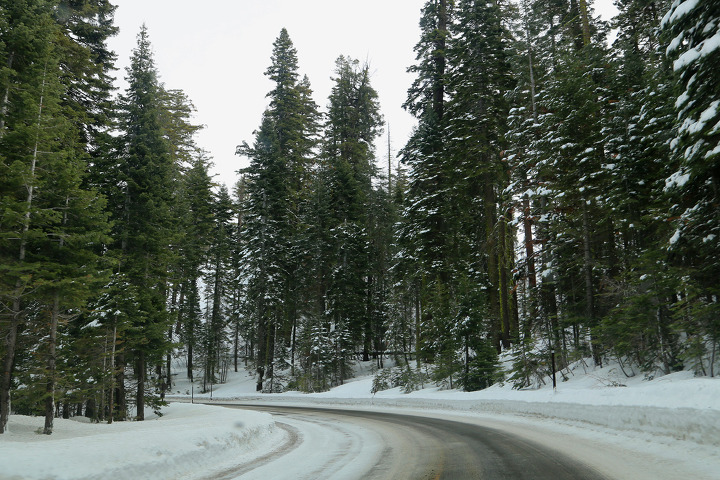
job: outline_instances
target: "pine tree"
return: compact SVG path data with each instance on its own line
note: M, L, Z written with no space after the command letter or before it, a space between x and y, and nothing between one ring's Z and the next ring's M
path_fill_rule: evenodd
M475 278L475 282L487 285L489 309L495 341L507 348L518 333L514 325L510 278L513 237L508 225L511 219L509 202L501 196L508 185L508 172L502 153L505 149L504 136L507 129L506 121L509 109L504 94L514 85L510 75L509 54L509 34L503 21L503 13L496 3L466 1L457 4L454 29L456 33L449 48L449 55L452 66L449 87L451 98L447 111L452 140L448 146L451 156L449 160L458 174L459 189L455 203L461 211L456 213L463 243L457 246L471 270L483 273L486 277ZM472 252L485 252L483 256L473 258Z
M175 244L175 261L173 267L172 291L170 302L173 309L173 321L175 325L175 332L182 340L186 351L187 379L194 380L194 360L198 353L198 342L200 319L199 309L200 295L198 291L198 283L203 274L203 267L207 262L207 250L212 241L211 235L214 227L213 210L213 184L208 171L210 167L209 161L203 155L190 159L190 167L181 178L175 208L179 229L182 234Z
M287 257L287 239L285 234L288 197L285 166L279 154L279 147L274 123L269 112L266 112L252 148L246 144L238 149L238 153L248 156L251 160L250 166L243 172L246 178L247 200L244 206L244 223L243 236L245 265L242 274L247 279L246 312L256 326L256 337L257 353L256 360L258 377L257 390L262 392L265 376L272 380L276 337L277 330L283 319L282 311L284 264Z
M408 92L408 98L404 107L418 119L419 124L401 153L403 161L409 168L402 227L399 233L401 253L395 269L405 273L406 282L415 316L415 337L416 360L420 365L420 350L426 336L421 328L421 310L423 322L431 322L432 312L428 296L436 282L445 283L449 281L450 272L446 264L450 253L450 237L448 223L452 220L449 212L450 204L448 194L454 183L453 171L444 163L446 85L448 27L452 16L452 4L442 0L431 0L425 4L420 22L421 38L415 48L418 63L408 69L418 75Z
M182 313L187 284L197 282L201 275L200 266L205 258L205 253L210 242L212 189L213 185L208 172L210 162L205 153L196 145L194 135L204 127L193 123L194 105L183 91L178 89L167 89L161 85L160 94L161 107L159 111L159 119L173 166L174 184L176 189L173 193L172 217L179 220L175 227L168 259L169 280L168 291L171 319L176 324L176 332L181 334L184 327ZM165 364L164 381L160 384L163 391L171 387L171 355L168 351ZM188 352L188 377L192 379L193 360L192 355L194 343L184 345ZM173 341L173 331L171 326L167 333L168 340ZM195 337L191 334L185 337L191 339Z
M305 203L304 195L315 143L318 116L307 78L300 80L297 71L297 53L287 32L284 28L274 43L271 65L265 73L274 83L274 89L268 93L270 104L264 115L253 146L241 145L237 152L252 159L250 166L244 170L246 202L243 207L244 225L242 238L245 248L246 268L244 274L249 282L246 294L246 311L255 323L257 354L258 390L264 390L263 382L266 375L270 380L270 390L280 387L273 380L275 363L285 361L287 345L293 351L299 312L301 262L305 254L301 249L302 239L301 209Z
M670 196L676 229L668 243L672 263L686 270L692 284L682 295L684 299L681 305L690 321L683 327L688 336L700 339L698 349L703 352L702 337L706 335L712 346L713 355L720 340L720 324L718 320L718 288L717 279L720 274L720 212L720 90L716 73L720 65L718 23L720 19L720 10L716 2L700 2L675 0L662 20L661 25L669 41L666 53L672 61L676 79L676 106L678 130L670 145L680 167L667 179L667 190Z
M214 200L213 209L214 224L211 231L212 242L208 252L209 266L204 283L208 286L211 308L209 318L206 318L205 359L205 373L204 378L206 382L219 383L215 373L226 372L229 365L229 358L226 350L227 344L226 340L228 285L230 249L230 243L233 238L233 227L231 223L234 213L234 207L226 187L222 185Z
M138 420L143 420L146 395L147 366L162 362L167 345L166 333L169 320L165 305L167 288L169 241L172 237L171 212L175 176L173 163L160 121L161 94L147 30L143 25L138 36L138 42L127 71L128 88L121 98L121 122L122 127L119 176L118 180L122 186L121 200L115 205L121 207L114 212L116 221L115 237L119 242L119 269L126 274L130 283L138 289L139 313L131 320L132 326L125 340L137 383L136 402Z
M234 186L233 199L235 213L233 235L230 248L230 256L229 260L232 277L229 282L230 298L229 313L233 339L233 361L234 371L239 372L238 363L241 352L241 340L245 341L245 364L252 353L251 342L254 337L252 330L252 325L244 316L242 307L245 296L244 279L239 274L242 270L243 260L242 253L244 246L242 242L242 234L244 227L244 217L243 206L246 202L245 180L242 176Z
M603 167L608 172L603 188L608 193L606 202L613 207L617 266L606 274L614 287L606 292L606 298L611 298L614 306L602 319L603 344L625 364L647 370L659 364L667 373L678 365L679 337L669 328L672 323L668 301L672 294L662 239L668 237L667 199L663 192L665 181L674 167L670 161L669 141L674 122L670 98L671 72L661 50L659 38L660 4L630 1L619 3L620 13L613 22L621 28L614 44L614 76L604 108L605 160Z
M504 94L510 87L508 35L499 6L494 3L433 1L426 4L421 22L422 37L416 48L419 63L410 69L419 75L409 93L406 107L419 118L419 126L403 151L404 162L410 166L408 191L400 240L404 253L398 268L412 273L416 279L409 283L419 295L414 307L418 321L415 330L433 341L415 341L427 359L436 358L443 366L441 376L451 379L464 369L464 379L469 379L470 355L459 356L461 351L470 352L475 338L488 337L489 344L509 344L514 325L511 277L513 236L509 224L510 208L506 205L498 212L499 196L507 184L507 172L501 161L507 112ZM413 262L416 266L407 269L401 264Z
M325 321L339 332L347 332L346 336L340 335L338 348L344 351L361 344L366 360L372 339L368 303L370 273L368 243L368 217L373 178L375 174L373 145L382 125L377 93L370 84L369 66L342 56L336 61L335 82L329 98L329 105L322 154L326 197L325 201L332 207L324 227L330 234L327 252L330 256L323 261L328 267L329 277L325 296L327 300ZM350 375L346 367L347 357L337 356L335 379L341 382ZM348 337L352 344L346 345L342 343Z

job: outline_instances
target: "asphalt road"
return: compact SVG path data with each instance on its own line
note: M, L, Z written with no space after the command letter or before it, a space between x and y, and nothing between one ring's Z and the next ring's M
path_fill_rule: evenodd
M255 461L214 478L331 479L450 479L454 480L475 479L592 480L606 478L585 465L562 454L547 446L495 428L445 419L404 414L381 412L297 407L246 405L225 405L232 408L244 408L272 413L275 417L276 424L288 432L287 441L275 450ZM548 438L548 446L553 440Z

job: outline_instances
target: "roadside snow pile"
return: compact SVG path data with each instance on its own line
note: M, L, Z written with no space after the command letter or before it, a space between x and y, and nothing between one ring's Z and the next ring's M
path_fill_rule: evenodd
M423 389L406 394L398 387L371 394L373 377L368 375L352 380L328 392L308 394L289 392L281 394L257 394L254 390L254 380L247 374L237 373L227 384L214 386L213 399L250 402L368 407L384 407L450 411L461 413L508 414L553 419L564 423L609 428L617 431L646 433L709 445L720 445L720 378L694 377L693 372L679 372L651 379L640 375L630 378L625 377L616 365L593 369L580 362L573 369L565 370L565 382L558 374L558 388L555 392L550 383L538 389L516 390L509 384L498 384L482 391L466 392L455 390L442 390L429 384ZM207 394L199 395L194 397L202 402L210 399Z
M284 438L284 432L277 428L269 414L201 405L174 404L163 409L164 416L139 422L116 422L112 425L87 423L74 420L56 419L54 432L50 437L36 432L42 431L43 417L10 416L9 432L0 436L0 480L52 479L56 480L100 478L126 479L190 478L224 469L266 454Z

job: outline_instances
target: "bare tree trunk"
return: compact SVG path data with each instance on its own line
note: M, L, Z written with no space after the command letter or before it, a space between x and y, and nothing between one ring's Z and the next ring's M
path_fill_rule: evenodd
M493 177L488 172L483 179L483 203L485 226L485 252L487 256L487 263L488 279L490 286L488 293L489 314L491 319L493 342L498 352L501 353L502 347L506 346L507 340L503 334L503 330L500 307L500 295L498 253L498 248L496 212L496 196ZM489 160L484 159L486 166Z
M533 321L537 315L537 302L533 300L536 293L537 281L533 234L532 228L533 224L530 200L527 194L523 196L523 222L524 240L526 259L526 276L528 283L530 302L530 307L524 327L524 333L525 337L530 338L533 326ZM526 39L528 47L528 63L530 83L530 96L533 120L534 124L538 124L538 111L536 99L536 84L534 70L533 50L530 35L530 29L526 27ZM526 177L525 182L529 183Z
M173 386L172 379L172 358L171 353L169 350L166 356L166 390L171 391ZM168 340L172 345L173 335L173 328L171 324L168 328Z
M515 333L511 320L512 314L512 306L509 281L510 274L508 264L508 244L509 238L507 221L507 217L503 216L499 221L498 238L498 263L499 273L498 278L499 294L500 316L502 328L502 344L505 349L509 348Z
M193 362L193 345L191 341L188 345L187 360L187 378L192 382L194 381L194 377L193 370L194 367Z
M127 393L125 383L125 375L126 363L125 354L122 350L117 357L116 365L117 363L116 398L117 409L119 414L119 420L126 420L128 415L127 400Z
M419 371L422 365L420 352L421 344L421 311L420 288L416 284L415 293L415 330L416 336L415 340L416 360L416 366Z
M138 355L136 367L137 386L136 399L136 404L137 410L136 421L143 421L145 418L145 394L146 368L145 355L143 351L140 351L136 354Z
M13 309L8 333L5 340L5 355L3 363L3 370L2 381L0 384L0 433L5 433L10 412L10 397L11 375L14 364L15 350L17 342L17 336L21 312L20 313L19 297L13 300Z
M44 434L51 435L53 428L56 380L56 363L57 331L59 322L60 310L60 297L59 292L55 291L53 297L53 303L51 311L49 342L46 399L46 413L44 430ZM62 224L64 229L67 223L67 214L70 198L66 196ZM64 246L64 238L61 234L59 241L59 247L61 251Z
M234 332L234 345L233 349L234 363L234 371L238 373L238 367L239 345L239 323L238 319L235 319Z
M112 424L114 416L114 397L116 385L115 382L115 358L116 354L117 332L117 318L115 318L115 323L113 327L113 332L111 352L110 361L110 373L111 383L109 391L108 414L108 424Z
M297 312L293 310L291 341L291 376L294 377L295 375L295 361L296 341L297 319Z
M59 294L55 292L50 317L50 329L48 351L48 357L45 408L45 420L43 434L50 435L53 431L53 425L55 406L55 388L56 384L55 380L56 372L56 350L57 332L59 316Z
M258 354L256 359L257 367L256 371L258 376L257 375L256 391L261 392L263 389L263 384L267 357L268 339L267 326L268 320L265 318L264 309L261 309L260 311L257 333Z
M579 0L579 11L581 19L582 27L582 31L583 45L587 46L591 43L590 31L589 18L587 0Z
M525 272L528 283L528 287L530 291L530 308L524 328L524 334L526 337L532 334L533 320L537 313L536 308L536 302L532 299L536 292L537 283L537 279L535 263L534 242L532 228L532 219L531 215L530 200L526 194L523 198L523 220L524 242L526 258L525 260L526 272Z
M593 358L596 366L602 366L602 361L599 342L596 341L596 337L592 330L595 324L594 319L595 315L594 298L592 274L592 258L590 240L590 233L588 207L586 202L582 199L583 203L582 219L583 237L584 265L586 307L586 318L591 330L591 345Z
M2 139L4 135L5 127L5 118L7 113L9 102L10 83L10 79L8 79L8 83L3 94L2 103L0 103L0 139ZM15 52L11 51L8 57L7 68L11 70L14 59Z

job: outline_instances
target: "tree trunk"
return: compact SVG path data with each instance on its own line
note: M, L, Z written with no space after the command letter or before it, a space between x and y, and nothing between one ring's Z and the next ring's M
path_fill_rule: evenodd
M50 435L53 431L53 425L55 406L55 388L56 384L55 380L56 372L56 350L57 332L59 316L59 294L55 292L50 317L50 327L48 351L47 377L46 386L45 413L45 420L43 434Z
M509 254L512 255L512 251L508 252L508 249L512 242L509 238L509 228L507 222L507 216L503 216L499 222L498 236L499 242L498 246L499 274L498 279L499 289L500 316L502 324L502 340L503 348L508 349L517 333L512 321L512 303L510 283L510 261Z
M291 332L291 376L294 377L295 375L295 369L296 341L297 319L297 313L295 307L293 310Z
M117 331L117 318L115 318L115 324L113 328L113 332L111 352L110 361L110 373L111 383L109 391L108 410L108 424L112 424L114 415L114 409L115 380L115 357L116 353Z
M218 367L218 362L220 351L220 339L222 328L221 308L223 287L222 282L222 267L220 254L218 253L215 260L215 269L213 287L213 303L211 317L211 338L209 343L210 347L207 360L209 380L213 383L216 383L215 373Z
M193 366L193 346L192 341L189 342L187 347L188 351L187 356L187 378L192 382L194 381Z
M234 372L238 373L238 367L239 345L239 321L236 319L234 327L234 346L233 350L234 364Z
M483 203L485 226L485 253L487 257L487 267L489 286L488 302L491 321L493 342L498 352L501 353L503 345L505 347L506 340L503 336L502 322L500 310L498 248L496 225L496 197L493 177L490 173L486 173L483 178L484 183L483 188ZM484 164L488 165L488 159L484 159Z
M260 310L260 319L258 323L257 336L258 353L256 361L257 365L257 378L256 391L261 392L263 389L263 383L265 372L265 368L267 361L267 350L269 341L267 331L267 320L264 316L262 310Z
M2 139L4 135L5 129L5 118L7 113L9 102L9 96L11 79L8 79L8 83L3 94L2 103L0 103L0 139ZM8 57L7 66L8 70L12 68L15 52L11 51ZM1 427L0 429L0 433L2 433Z
M126 420L128 411L127 408L127 400L125 382L125 371L126 365L124 353L120 353L117 358L117 367L116 392L116 399L117 409L119 416L119 420Z
M136 421L143 421L145 418L145 395L146 367L145 354L142 350L136 353L137 357L136 376L137 381L136 404L137 410Z
M581 20L582 28L582 37L584 46L588 46L591 42L590 31L589 18L587 0L579 0L579 12Z
M446 45L447 23L447 15L446 0L439 0L438 23L438 31L442 33L436 36L434 57L435 61L435 73L433 97L433 110L438 121L443 119L444 113L445 85L446 55L445 57Z
M99 403L97 411L98 412L96 420L99 421L103 421L105 418L105 406L107 391L106 378L106 374L108 370L107 366L108 356L108 331L106 326L105 336L104 334L105 339L103 348L102 359L103 357L102 366L103 377L102 382L102 387L99 398Z
M416 362L417 369L420 370L422 365L421 356L421 315L421 311L420 288L416 284L415 293L415 332L416 336L415 340Z
M585 297L586 305L586 319L590 328L592 354L596 366L602 366L602 361L599 343L593 330L595 326L594 318L595 314L593 285L592 274L592 260L590 236L589 216L587 202L583 199L582 213L583 243L584 261Z
M526 259L525 260L525 272L528 284L530 304L529 310L523 331L524 336L529 338L531 334L533 325L533 320L537 314L536 307L536 301L533 299L536 292L537 283L537 279L535 263L534 242L532 228L532 219L531 215L530 200L526 194L523 198L523 220L524 242Z
M171 353L169 350L166 356L166 390L171 392L172 388L172 358ZM171 324L168 330L168 339L171 345L172 344L173 336L173 329Z
M5 339L5 355L3 363L3 371L2 380L0 383L0 433L5 433L10 412L10 391L12 375L14 364L15 350L17 342L17 336L21 312L20 313L19 296L13 303L13 309L8 333Z

